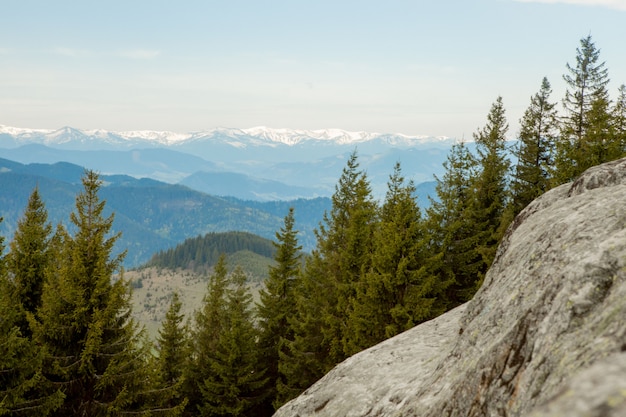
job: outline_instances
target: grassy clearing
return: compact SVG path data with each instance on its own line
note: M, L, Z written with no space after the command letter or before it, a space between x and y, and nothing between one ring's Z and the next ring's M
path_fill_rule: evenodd
M194 312L200 308L204 296L206 292L209 273L199 273L188 270L173 270L162 268L151 267L138 270L125 271L124 277L132 282L133 288L132 302L133 310L133 316L139 323L145 327L151 339L155 339L168 308L173 293L178 291L182 304L182 311L187 319L193 321ZM259 292L263 284L255 279L251 279L248 285L255 301L258 301Z

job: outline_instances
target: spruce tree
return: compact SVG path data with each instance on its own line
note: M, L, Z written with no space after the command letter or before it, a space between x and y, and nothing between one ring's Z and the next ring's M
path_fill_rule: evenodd
M269 267L269 276L265 284L265 289L260 290L260 302L257 306L257 313L260 330L259 348L261 353L261 362L266 370L265 374L268 378L267 399L275 410L284 403L286 395L281 391L287 384L286 377L279 372L279 366L280 356L287 353L287 341L293 339L293 333L288 319L296 313L296 303L294 287L298 283L301 264L301 248L297 240L297 232L294 228L294 210L292 206L284 220L284 224L280 231L276 233L277 243L273 243L277 249L274 258L276 264Z
M37 342L45 347L47 354L44 370L46 376L62 390L66 397L64 403L55 415L78 415L101 416L149 409L152 405L146 382L149 378L145 369L149 355L142 336L131 317L130 286L123 276L113 281L113 274L119 270L124 253L112 257L113 246L120 234L110 235L114 216L103 217L105 203L97 195L102 182L94 171L86 171L82 179L83 191L76 197L76 211L69 216L76 233L72 236L61 229L54 239L55 261L48 270L38 316L39 322L34 331Z
M626 85L623 84L619 87L617 99L612 110L613 129L612 129L614 149L615 154L610 157L614 159L620 158L626 155Z
M472 182L471 204L469 216L469 222L475 229L478 239L476 250L482 256L483 264L479 269L479 278L474 289L475 292L482 282L484 275L494 259L496 250L502 236L511 219L506 217L505 209L508 203L508 179L510 163L507 157L506 136L508 129L502 98L498 97L493 104L487 117L487 124L474 135L477 149L477 173Z
M262 388L267 382L263 372L259 372L258 362L257 341L258 332L254 326L251 307L252 297L246 286L246 275L240 267L236 267L230 276L230 288L227 294L226 313L226 319L216 341L215 349L209 357L209 364L210 374L201 382L200 386L203 402L198 408L201 416L258 416L256 407L263 401Z
M591 167L612 160L618 153L619 144L614 143L615 136L613 134L613 122L611 108L611 104L607 96L600 96L595 98L587 115L588 125L586 136L581 144L582 156L577 163L577 166L582 172Z
M178 408L182 410L186 404L186 399L181 399L182 393L183 371L189 354L188 329L183 322L184 316L181 312L182 305L178 293L174 292L167 312L161 328L158 333L156 349L157 355L157 381L156 388L160 391L159 398L159 405L168 408Z
M478 284L480 271L483 265L482 256L476 251L479 241L479 235L470 220L472 186L477 169L476 162L464 142L457 142L451 148L444 165L445 172L442 178L435 177L437 182L436 189L437 199L431 199L431 204L427 211L426 229L430 240L429 249L430 257L427 262L435 275L448 288L443 300L449 308L470 300Z
M345 333L359 282L371 263L372 237L377 215L377 206L371 195L370 185L366 173L360 170L356 150L350 156L332 196L332 209L326 213L316 232L317 246L307 260L296 296L297 312L290 322L294 333L293 339L288 344L288 353L281 362L280 369L288 381L284 390L294 396L305 389L347 356L349 349L346 343Z
M204 381L212 377L211 362L212 356L217 348L217 342L226 325L226 297L228 286L228 274L225 255L221 254L208 280L207 291L203 299L202 305L195 315L194 328L192 332L190 346L191 351L185 368L184 395L189 401L187 408L190 415L195 415L204 402L201 391Z
M517 164L514 170L511 188L512 193L511 208L513 216L517 215L522 209L537 197L547 191L550 187L554 161L554 152L558 131L558 122L555 108L556 103L550 103L551 85L544 76L539 92L532 97L530 105L526 110L520 122L521 127L517 151Z
M50 394L46 394L44 387L49 388L48 382L42 375L43 350L32 339L23 333L25 311L22 302L14 296L16 292L14 283L9 279L5 263L3 237L0 236L0 415L19 416L48 416L61 405L64 397L62 393L53 389L49 390Z
M356 151L351 154L339 180L332 198L331 212L326 214L316 233L317 241L317 249L306 266L304 278L320 281L314 285L326 287L308 301L320 303L321 326L318 330L323 336L328 349L324 367L328 370L347 357L348 353L344 332L348 327L348 322L359 283L371 264L372 240L373 232L377 217L377 206L371 195L371 188L366 173L360 170Z
M568 87L563 103L565 110L565 115L562 119L560 139L557 144L556 167L556 177L557 183L564 183L572 180L593 164L597 157L592 153L596 146L593 141L597 140L596 135L589 136L589 130L594 128L598 130L599 126L595 126L598 122L603 123L604 116L597 113L605 109L609 102L607 88L609 80L605 62L600 62L600 50L595 46L590 35L580 40L580 46L576 51L576 64L572 67L568 62L566 66L568 73L563 76ZM594 114L591 112L595 102Z
M397 163L389 180L385 202L381 208L379 219L373 238L372 266L357 287L357 294L353 301L352 315L349 319L346 338L348 345L347 354L355 353L412 327L417 324L434 317L445 310L436 302L445 287L430 271L426 262L428 255L426 234L419 207L415 198L415 187L412 181L406 182L402 174L400 164Z
M357 289L363 276L370 268L374 229L377 219L377 203L372 199L370 183L365 172L360 170L356 150L351 155L344 169L332 198L332 206L330 214L324 218L325 225L320 225L317 235L319 252L321 256L312 258L312 262L321 261L321 265L314 267L313 276L317 276L320 266L328 282L330 292L323 303L322 315L323 323L321 331L325 338L329 342L328 367L332 367L353 353L345 333L349 327L348 321L351 316Z
M322 314L328 307L326 300L337 298L327 279L325 270L319 252L315 250L306 260L305 267L300 283L295 289L296 313L287 319L292 333L291 338L285 341L286 351L280 351L279 372L284 382L279 385L279 399L284 402L296 397L326 373L331 367L331 362L328 358L328 342L320 331L324 325Z
M48 213L36 187L31 194L24 215L18 222L16 231L10 245L10 252L8 256L8 267L11 274L14 286L14 300L22 305L27 313L35 314L40 307L45 271L48 266L50 258L48 248L52 227L47 221ZM30 334L30 331L24 322L23 332Z

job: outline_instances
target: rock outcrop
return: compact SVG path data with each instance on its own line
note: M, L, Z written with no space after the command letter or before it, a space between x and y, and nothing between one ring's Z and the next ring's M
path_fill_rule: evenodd
M526 416L611 417L626 416L626 158L589 169L576 181L553 189L529 205L510 226L481 289L469 303L347 359L300 396L279 409L275 416L433 416Z

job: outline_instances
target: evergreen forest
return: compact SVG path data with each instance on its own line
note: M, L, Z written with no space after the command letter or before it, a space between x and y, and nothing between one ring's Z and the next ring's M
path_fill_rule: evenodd
M174 248L157 252L144 266L174 269L178 268L204 272L217 263L221 255L229 255L244 252L250 252L264 258L272 258L275 252L275 248L272 241L247 232L231 232L217 233L213 232L206 235L188 239ZM263 277L267 276L267 270L256 274ZM257 272L252 268L246 268L248 272Z
M608 71L590 35L580 40L574 63L567 65L563 80L568 88L559 108L547 78L542 79L520 122L521 127L513 148L506 139L509 127L503 97L497 97L488 111L485 124L474 133L475 153L460 141L449 150L443 177L437 179L436 196L424 210L415 197L415 184L406 180L399 162L392 168L384 201L374 200L366 171L360 168L357 150L352 153L336 184L331 206L315 231L316 247L305 256L294 227L297 211L290 207L270 249L250 236L233 234L230 238L244 238L248 250L264 250L274 258L258 302L254 303L246 285L246 274L241 267L227 264L226 251L240 243L224 242L223 251L191 253L191 245L163 253L152 261L178 262L186 267L199 261L213 263L201 306L191 318L182 316L182 299L175 293L156 339L151 341L132 318L130 300L132 289L121 268L124 254L112 255L112 247L121 234L112 232L113 215L104 216L105 201L98 194L102 183L97 173L86 170L68 224L50 225L38 188L34 189L11 241L0 238L0 308L0 415L15 416L270 416L279 406L296 397L343 359L468 301L478 290L512 221L532 200L552 188L576 179L587 167L626 156L626 86L620 86L615 100L610 98ZM216 236L197 237L194 251Z

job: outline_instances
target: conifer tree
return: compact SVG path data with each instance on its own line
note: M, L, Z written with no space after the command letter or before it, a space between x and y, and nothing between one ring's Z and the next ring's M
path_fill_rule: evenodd
M305 279L322 280L314 285L326 287L308 301L320 303L321 318L322 322L320 331L328 348L325 366L328 370L347 357L344 332L347 327L347 321L351 315L356 289L362 277L371 264L372 238L377 216L377 206L371 195L371 189L366 173L360 170L356 151L351 154L335 188L335 192L332 197L332 207L330 213L326 213L323 221L316 232L317 242L317 249L306 266Z
M424 223L421 217L421 212L414 197L415 187L412 181L406 183L399 163L396 163L393 173L389 179L387 192L373 240L372 266L357 289L357 296L354 300L353 314L349 322L350 339L355 353L395 335L437 315L444 311L437 302L439 293L446 287L430 273L426 260L428 256Z
M185 369L184 393L189 402L187 408L191 416L195 415L203 402L201 387L206 379L212 378L211 359L217 347L217 342L226 324L226 297L228 285L228 274L225 255L221 254L208 280L207 291L203 299L202 305L195 315L194 328L191 337L190 347L191 351Z
M183 409L186 404L186 399L181 399L181 387L183 380L183 371L189 354L188 331L187 327L183 322L185 316L181 313L182 303L177 292L174 292L162 326L158 333L156 349L157 355L157 387L160 391L159 399L160 397L159 405L168 408L178 408Z
M251 306L252 298L245 285L246 281L246 275L240 267L236 267L230 276L231 289L227 292L226 319L216 342L216 346L209 358L210 375L200 385L203 402L198 408L202 416L254 416L258 415L255 407L262 402L262 388L267 382L263 372L259 372L257 347L256 342L258 334L253 322Z
M470 223L470 215L472 192L472 183L476 174L476 162L464 142L457 142L451 148L444 165L445 172L442 178L435 177L437 181L436 189L437 199L431 199L431 204L427 211L426 231L430 239L430 257L427 261L440 282L448 287L443 300L449 307L453 307L470 299L474 294L482 265L482 257L475 249L478 245L479 236L476 232L474 225Z
M617 99L612 110L613 127L612 132L614 137L613 141L615 148L614 150L615 154L611 155L611 159L615 159L623 157L626 153L626 85L623 84L619 87Z
M396 163L393 173L390 177L385 201L380 211L379 221L373 237L372 265L357 288L357 292L347 330L348 354L357 352L395 335L437 315L444 311L437 301L444 288L435 276L431 274L427 264L427 238L419 207L414 196L415 187L412 181L406 183L401 171L400 163Z
M324 217L325 227L322 223L317 234L320 257L313 257L311 262L321 262L320 267L328 281L329 293L323 303L322 314L323 323L321 331L325 338L329 342L328 365L331 368L352 353L352 347L348 345L345 332L348 328L348 322L354 303L357 287L371 264L372 240L374 228L377 220L377 203L372 199L370 183L365 172L360 170L356 150L351 155L341 175L332 198L332 206L330 214ZM320 271L314 267L313 277Z
M301 392L346 357L345 330L347 326L359 282L371 263L372 237L377 214L377 206L371 195L370 185L366 173L360 170L356 150L350 156L333 194L331 211L325 214L322 222L316 231L317 245L307 260L297 294L297 312L290 322L295 337L288 344L288 354L283 357L280 366L281 372L288 380L283 392L289 392L294 396Z
M286 340L286 352L280 351L279 372L285 382L279 385L279 398L284 402L296 397L326 373L331 367L331 362L328 358L328 343L321 331L324 324L322 317L323 311L328 308L328 300L336 296L333 289L328 282L319 252L313 251L312 255L306 260L305 272L302 276L301 281L295 289L296 313L287 320L293 333L292 338Z
M595 46L590 35L580 40L580 46L577 50L576 63L574 67L568 63L566 67L568 72L563 77L568 87L563 103L566 113L562 120L560 139L557 144L556 167L556 177L557 183L564 183L572 180L594 163L597 158L591 151L596 148L596 144L589 141L595 141L597 137L589 135L589 130L594 128L599 130L600 126L593 126L598 122L603 123L604 116L597 113L605 110L609 102L607 87L609 80L605 62L600 62L600 50ZM591 112L595 102L594 114Z
M554 160L554 151L557 138L558 121L555 108L556 103L550 103L551 85L544 76L539 92L532 97L530 105L525 112L520 122L521 126L519 137L519 146L517 150L517 164L514 171L511 187L512 193L511 209L513 216L517 215L522 209L537 197L547 191L550 186Z
M581 145L582 155L585 155L578 160L577 166L582 172L591 167L612 160L618 153L619 144L614 143L615 136L613 133L613 122L611 108L608 96L599 96L593 101L587 116L588 122L588 127L586 135Z
M30 196L23 218L18 221L17 229L10 244L10 252L8 256L8 267L11 274L14 286L14 300L22 305L25 311L34 315L40 306L45 272L50 259L48 248L52 227L47 221L48 213L36 187ZM24 321L23 332L30 335L30 331Z
M19 416L47 416L60 406L63 400L63 394L59 391L51 390L50 396L43 393L41 387L48 384L42 374L42 365L43 351L31 339L23 334L24 316L24 305L12 295L16 293L13 282L8 278L5 257L1 255L4 251L4 238L0 237L0 415Z
M94 171L86 171L82 179L83 191L76 197L76 211L69 216L76 231L72 237L60 228L60 235L54 238L55 261L48 270L34 336L45 347L47 354L44 372L65 393L65 401L55 415L78 415L101 416L130 411L146 410L152 406L146 383L149 379L145 369L149 353L137 326L131 318L130 286L123 276L116 280L112 280L114 273L119 270L124 253L112 257L113 246L120 234L110 235L114 216L103 217L105 202L99 199L98 194L101 181Z
M282 388L286 386L286 379L279 371L280 356L287 353L287 341L293 339L293 332L288 320L296 311L296 303L294 287L298 284L301 262L301 248L297 240L297 232L294 228L294 209L292 206L284 220L284 224L280 231L276 233L277 242L275 246L277 250L274 258L276 265L269 268L269 277L266 281L264 289L260 291L260 302L257 306L260 334L259 348L261 353L261 362L264 366L268 380L267 398L276 410L285 402L285 396L282 392Z
M475 292L482 282L482 278L493 261L497 247L502 236L511 219L505 217L505 208L508 202L508 178L510 163L506 155L506 133L508 129L502 98L498 97L493 104L487 117L487 124L474 135L477 148L477 165L478 171L472 182L471 204L469 216L469 223L475 227L478 242L476 249L483 259L483 265L479 269L479 278L474 289Z

